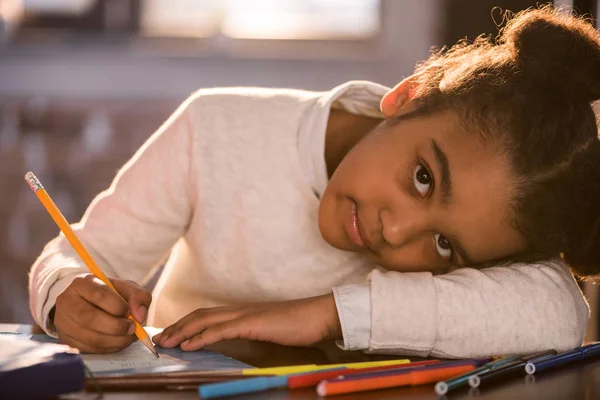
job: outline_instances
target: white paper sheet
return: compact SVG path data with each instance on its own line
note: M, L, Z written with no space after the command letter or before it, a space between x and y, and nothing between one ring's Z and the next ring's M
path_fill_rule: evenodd
M81 354L85 363L92 372L104 372L115 371L125 369L132 369L176 365L180 365L185 363L185 362L164 354L161 354L158 360L141 342L137 341L130 346L119 353L105 354Z

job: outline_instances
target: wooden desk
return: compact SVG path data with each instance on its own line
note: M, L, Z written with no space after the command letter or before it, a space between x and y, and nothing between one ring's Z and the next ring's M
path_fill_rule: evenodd
M466 399L505 400L509 399L586 400L600 399L600 359L592 362L579 363L533 377L515 379L504 384L485 388L476 393L471 393L467 390L452 392L447 396L439 398L433 393L433 385L369 392L344 396L336 396L331 398L340 400L357 399L406 399L435 400L444 399L453 400ZM292 348L265 343L236 340L215 344L210 349L238 359L249 364L261 367L311 363L327 363L350 362L391 358L386 356L368 355L357 352L344 352L336 348L333 343L326 343L316 348L305 349L301 348ZM199 399L195 391L181 392L105 392L104 400L176 399ZM314 389L291 391L282 390L263 392L251 395L227 397L226 399L306 400L319 399ZM95 399L95 393L84 393L60 398Z

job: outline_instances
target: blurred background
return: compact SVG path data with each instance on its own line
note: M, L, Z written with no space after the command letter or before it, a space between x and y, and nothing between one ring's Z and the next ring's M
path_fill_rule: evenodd
M531 0L94 0L0 0L0 322L32 323L28 307L27 270L46 243L59 232L22 178L27 169L36 172L70 222L78 221L94 196L109 185L117 170L187 96L198 88L222 86L260 86L326 90L351 79L367 79L391 86L412 73L415 63L427 57L432 47L448 46L465 37L472 39L483 33L496 34L497 30L491 11L494 6L517 11L545 2ZM596 16L596 0L556 2ZM598 308L598 293L591 284L584 287L594 311ZM598 338L597 320L590 324L589 339Z

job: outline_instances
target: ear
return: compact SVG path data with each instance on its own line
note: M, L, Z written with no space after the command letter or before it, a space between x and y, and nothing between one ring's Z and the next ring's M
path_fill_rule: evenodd
M397 114L400 109L410 100L412 93L412 89L414 85L414 75L406 78L385 94L381 100L380 104L380 108L385 117L389 118Z

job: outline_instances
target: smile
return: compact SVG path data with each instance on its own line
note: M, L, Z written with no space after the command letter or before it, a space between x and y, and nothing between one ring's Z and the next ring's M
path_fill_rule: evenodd
M349 218L347 218L345 226L348 236L353 244L360 248L370 250L372 251L372 249L367 242L364 237L361 233L357 211L357 204L352 199L352 205L351 212Z

